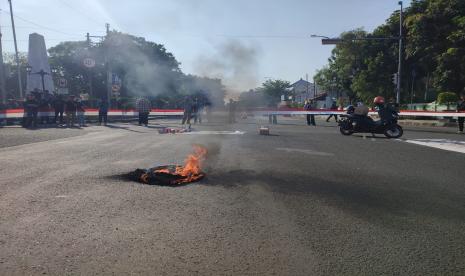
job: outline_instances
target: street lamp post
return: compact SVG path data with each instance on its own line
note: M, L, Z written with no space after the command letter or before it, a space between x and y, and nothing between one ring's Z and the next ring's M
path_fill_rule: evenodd
M400 104L401 77L402 67L402 62L403 32L402 28L403 24L403 2L399 0L398 4L400 5L400 14L399 33L399 37L375 37L353 38L349 39L337 38L330 38L326 36L319 35L313 34L310 36L313 38L322 38L322 45L332 45L339 44L346 41L355 41L378 40L398 40L399 45L398 64L398 68L396 86L396 104Z
M36 74L41 76L42 88L42 92L45 93L45 82L44 78L46 75L50 75L51 74L47 72L42 69L40 71L32 73L32 68L31 66L27 66L26 69L29 75L30 74Z
M403 2L399 0L398 4L400 5L400 16L399 35L399 52L398 57L399 55L398 68L397 87L396 96L396 100L397 104L400 104L400 98L401 82L402 62L402 56L403 32L402 28L403 22Z
M15 57L17 68L18 83L19 91L19 95L21 99L23 96L23 90L22 86L20 62L19 57L17 43L15 27L14 20L12 3L11 0L8 0L9 3L11 20L13 36L14 40L15 53Z

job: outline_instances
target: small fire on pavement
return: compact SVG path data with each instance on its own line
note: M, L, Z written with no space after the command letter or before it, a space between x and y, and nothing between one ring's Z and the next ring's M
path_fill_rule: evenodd
M194 149L193 153L187 156L183 166L179 165L167 165L146 169L137 169L128 175L130 179L144 184L153 185L163 185L174 186L198 181L205 177L205 173L201 169L202 164L205 159L207 153L207 149L198 145L193 145Z

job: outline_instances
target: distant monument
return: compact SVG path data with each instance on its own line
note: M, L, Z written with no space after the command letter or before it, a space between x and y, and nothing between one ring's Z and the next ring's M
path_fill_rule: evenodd
M40 73L42 71L48 74L43 74L45 90L47 90L52 94L54 90L54 86L49 63L47 53L44 37L42 35L35 33L29 34L29 38L28 65L31 67L30 70L31 71L27 76L27 94L36 89L42 92L43 88L42 83L42 77Z

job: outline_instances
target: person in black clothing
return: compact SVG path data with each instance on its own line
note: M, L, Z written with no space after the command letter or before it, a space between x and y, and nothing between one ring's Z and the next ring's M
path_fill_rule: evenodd
M192 114L193 107L193 103L192 99L188 96L185 98L184 107L184 112L182 120L182 122L183 126L186 122L189 126Z
M99 112L99 116L98 121L99 119L99 125L101 125L103 120L105 127L107 124L108 104L106 100L104 99L102 99L99 103L98 108Z
M74 95L71 95L65 104L65 110L67 123L67 127L73 127L76 119L76 114L77 108Z
M236 114L235 116L236 110L236 102L232 99L230 99L229 102L229 111L228 120L229 124L237 123L236 122Z
M59 124L63 124L63 115L64 111L65 103L61 95L57 95L55 99L53 101L53 107L55 112L55 116L54 118L55 124L57 124L57 120L59 117Z
M27 127L31 127L31 126L35 128L37 125L37 119L38 113L39 103L32 94L28 95L27 99L24 103L24 109L26 117L24 123L24 127L29 128Z
M313 114L307 114L306 118L307 120L307 125L311 125L316 126L315 119L315 115ZM313 101L309 101L307 100L304 106L304 110L309 111L314 110Z
M465 112L465 92L460 95L460 100L457 106L457 112ZM458 132L459 134L463 134L464 132L464 127L465 117L458 117L458 125L459 129Z
M330 122L328 121L333 117L334 117L336 122L338 121L338 119L337 114L331 114L326 120L326 122ZM330 109L333 111L337 111L337 105L335 101L334 100Z

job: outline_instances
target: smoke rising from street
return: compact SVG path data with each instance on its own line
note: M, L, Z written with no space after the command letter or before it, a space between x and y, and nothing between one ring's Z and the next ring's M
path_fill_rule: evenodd
M230 40L225 43L215 46L216 51L209 55L200 55L195 61L194 67L196 71L195 73L204 76L222 79L227 88L227 97L235 98L240 93L255 87L259 84L258 69L258 65L259 47L256 45L247 45L237 40Z

